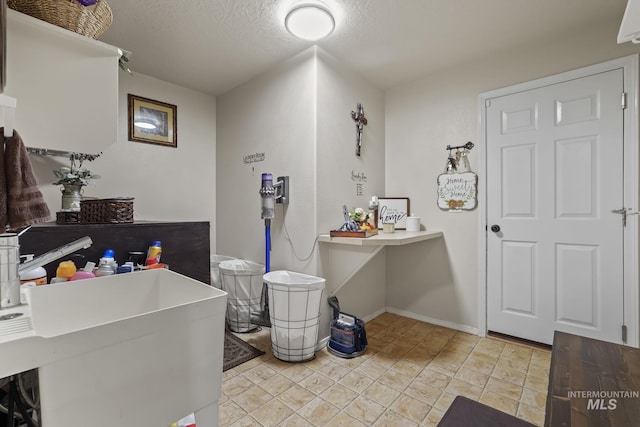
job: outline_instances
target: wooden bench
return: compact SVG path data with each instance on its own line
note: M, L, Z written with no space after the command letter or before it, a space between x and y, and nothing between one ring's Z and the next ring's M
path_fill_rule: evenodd
M554 335L546 409L545 427L568 426L576 427L589 426L640 426L640 349L630 347L556 331Z

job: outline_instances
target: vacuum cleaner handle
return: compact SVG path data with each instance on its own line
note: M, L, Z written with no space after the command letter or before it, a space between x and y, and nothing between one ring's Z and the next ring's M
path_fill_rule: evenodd
M338 319L340 311L339 302L336 296L332 296L328 298L328 303L333 309L333 320Z

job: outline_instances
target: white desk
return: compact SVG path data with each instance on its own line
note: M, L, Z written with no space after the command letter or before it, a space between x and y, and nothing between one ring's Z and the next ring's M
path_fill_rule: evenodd
M398 230L393 233L382 233L381 231L376 235L365 238L347 237L332 237L328 234L320 234L318 240L319 242L363 246L372 246L403 245L409 244L444 236L442 231L426 231L410 232L403 230Z
M337 271L342 273L337 274L334 283L338 284L331 289L330 294L335 295L353 279L358 273L363 271L367 265L371 266L371 261L387 246L393 247L406 245L443 237L443 231L428 231L408 232L404 230L398 230L393 233L380 233L366 238L350 237L332 237L328 234L320 234L317 241L331 245L327 249L336 254L336 259L343 260L338 267L330 263L326 264L331 266L325 274L332 274ZM368 298L364 298L371 303L364 306L358 305L362 311L368 315L378 310L381 303L384 307L384 301L374 302L371 296L377 293L371 289L379 289L378 295L383 295L387 283L383 274L367 282L366 287ZM351 302L346 300L347 306ZM351 304L355 305L352 300Z

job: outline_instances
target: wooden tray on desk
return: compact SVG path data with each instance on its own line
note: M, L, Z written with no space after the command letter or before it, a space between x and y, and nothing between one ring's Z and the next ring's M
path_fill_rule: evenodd
M378 229L372 229L370 230L347 231L333 230L330 231L330 237L347 237L366 238L378 234Z

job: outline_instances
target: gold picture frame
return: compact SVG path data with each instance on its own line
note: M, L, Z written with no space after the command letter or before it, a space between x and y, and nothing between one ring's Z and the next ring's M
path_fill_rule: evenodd
M130 141L153 144L177 148L177 106L131 94L128 94L128 115L129 133L128 137Z

